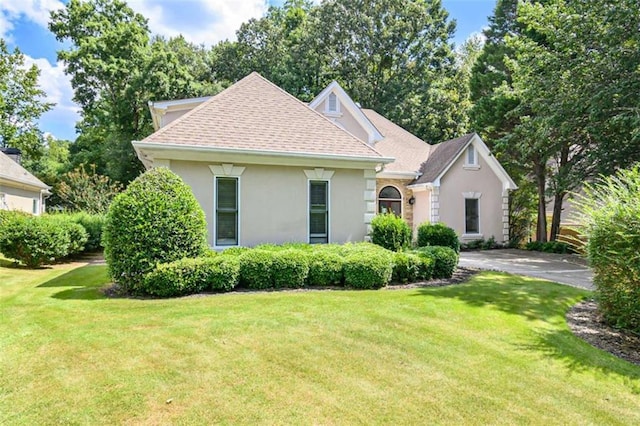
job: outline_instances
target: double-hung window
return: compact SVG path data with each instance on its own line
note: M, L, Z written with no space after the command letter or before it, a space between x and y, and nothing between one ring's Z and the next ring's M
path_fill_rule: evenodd
M215 232L215 242L216 246L231 246L238 245L238 178L234 177L216 177L215 196L216 203Z
M329 214L328 205L328 192L329 188L328 181L317 181L311 180L309 183L309 242L313 244L316 243L328 243Z

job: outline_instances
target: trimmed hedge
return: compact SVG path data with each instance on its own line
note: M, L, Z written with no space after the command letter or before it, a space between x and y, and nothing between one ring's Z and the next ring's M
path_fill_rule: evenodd
M345 257L343 266L344 280L346 286L358 289L376 289L385 286L391 279L393 268L393 258L392 253L388 252L384 253L373 250L354 250Z
M145 275L154 269L158 263L167 263L187 257L194 258L205 254L208 249L206 238L206 223L204 213L194 196L189 186L184 183L181 178L166 168L161 167L149 170L132 182L125 191L119 194L111 204L107 215L103 233L104 252L110 276L121 285L124 290L131 293L148 293L143 284Z
M342 284L343 278L343 258L333 250L328 249L324 250L314 250L309 257L309 271L307 281L310 286L329 286Z
M288 249L274 252L272 258L271 271L273 278L273 283L275 288L300 288L304 286L309 272L309 263L307 254L300 250Z
M242 286L253 289L263 289L272 288L274 284L272 271L273 257L273 252L257 249L244 251L238 256L240 264L240 282Z
M69 215L70 220L81 225L84 228L88 235L88 239L83 250L86 252L96 252L102 250L102 235L105 219L105 215L95 214L91 214L84 212L78 212Z
M88 237L84 228L80 225L71 221L68 217L53 215L33 216L19 212L4 212L0 224L0 251L7 257L23 263L28 267L34 268L46 264L52 263L82 252Z
M416 252L423 256L429 256L434 260L432 278L438 279L441 278L451 278L456 269L459 258L458 253L449 247L437 246L427 246L416 250Z
M375 244L392 251L399 251L410 246L412 237L411 227L401 218L392 213L375 215L371 223L372 230L371 233L371 241Z
M542 252L551 253L563 254L572 253L573 251L568 243L557 241L540 242L538 241L532 241L525 244L525 249L531 251L538 251Z
M239 261L233 257L218 256L218 257L185 258L173 262L158 264L155 269L145 275L143 285L146 292L151 295L161 297L174 297L197 293L207 290L220 290L227 291L232 289L238 284L239 270Z
M442 223L431 224L429 223L423 223L418 227L417 246L419 247L434 246L438 246L451 247L457 254L460 250L460 244L459 239L455 231Z

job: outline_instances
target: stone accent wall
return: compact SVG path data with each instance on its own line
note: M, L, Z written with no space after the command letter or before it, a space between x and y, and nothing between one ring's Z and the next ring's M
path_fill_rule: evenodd
M503 191L502 198L502 210L503 214L502 218L503 228L503 243L506 244L509 242L509 191Z
M440 206L440 199L439 201L440 193L440 186L434 186L432 190L431 197L431 223L434 224L440 222L440 212L439 214Z
M382 179L378 178L376 181L376 212L378 211L377 200L377 196L383 187L392 186L398 189L402 195L402 218L413 228L413 206L409 204L409 200L413 195L412 190L408 189L407 185L412 182L412 179Z

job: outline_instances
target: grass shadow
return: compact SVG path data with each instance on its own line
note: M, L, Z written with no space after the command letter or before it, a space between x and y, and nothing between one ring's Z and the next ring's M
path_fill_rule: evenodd
M511 314L521 316L530 321L542 320L550 325L535 328L536 335L532 343L519 346L523 350L537 352L546 357L558 360L571 372L594 370L606 375L617 374L624 378L625 383L634 394L640 394L640 368L592 346L572 333L567 327L565 316L569 308L582 299L593 295L589 291L537 279L500 273L482 273L473 277L468 283L456 286L420 289L419 295L448 298L461 301L471 306L498 310Z
M57 287L66 289L52 295L53 298L64 300L97 300L106 298L101 289L109 283L106 266L98 265L86 265L67 272L38 286L40 288L46 288Z

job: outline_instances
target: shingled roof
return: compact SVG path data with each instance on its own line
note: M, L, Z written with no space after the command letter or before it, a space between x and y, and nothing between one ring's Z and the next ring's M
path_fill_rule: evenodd
M340 128L326 118L258 74L254 72L225 90L207 100L200 105L141 141L138 146L142 146L146 143L176 146L206 148L229 150L254 151L262 153L325 155L340 157L375 159L385 160L382 155L366 143Z
M2 152L0 152L0 179L22 185L25 185L41 189L48 190L50 187L45 184L24 168Z
M443 173L447 166L453 162L476 134L472 133L432 146L432 150L427 160L420 167L421 176L412 183L414 184L420 184L433 182Z
M375 144L375 149L383 155L387 157L394 157L396 161L385 166L385 171L400 172L418 172L422 163L429 157L431 151L435 148L373 110L369 109L361 109L365 115L385 138Z

